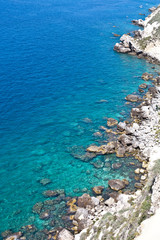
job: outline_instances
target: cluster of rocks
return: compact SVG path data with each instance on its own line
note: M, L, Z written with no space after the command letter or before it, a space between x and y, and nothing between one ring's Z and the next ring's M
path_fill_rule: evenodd
M109 239L113 238L123 240L130 238L130 239L134 239L141 231L139 226L142 221L156 212L157 208L160 208L159 202L160 196L160 180L159 176L154 177L154 174L152 170L155 160L159 158L159 140L154 140L159 129L159 122L160 118L159 114L160 104L160 87L156 86L148 87L148 90L142 103L131 110L132 123L123 122L117 123L117 130L120 133L117 139L117 143L111 144L113 153L117 151L117 146L121 146L125 149L124 152L129 151L134 152L137 157L141 161L142 165L141 167L136 169L135 173L139 181L134 185L138 189L133 195L121 194L120 191L124 188L127 183L125 180L113 179L108 182L109 186L120 193L115 197L117 198L111 197L102 203L101 204L101 210L96 217L97 221L91 223L90 227L84 230L75 236L75 240L90 239ZM107 144L99 147L95 146L90 146L87 150L95 153L96 154L105 154L110 153L109 145ZM145 81L150 80L153 76L145 72L142 77ZM146 88L145 84L140 87Z
M139 58L145 58L148 62L159 64L160 62L160 53L159 55L160 42L159 29L160 23L157 17L155 22L151 20L155 18L155 16L158 16L160 11L160 7L159 6L156 8L154 7L150 9L151 15L148 16L144 21L141 19L132 21L133 24L144 28L144 30L138 30L134 31L134 37L130 36L130 34L123 34L121 38L120 39L120 43L116 43L114 47L114 50L121 53L127 53L132 55L136 55Z

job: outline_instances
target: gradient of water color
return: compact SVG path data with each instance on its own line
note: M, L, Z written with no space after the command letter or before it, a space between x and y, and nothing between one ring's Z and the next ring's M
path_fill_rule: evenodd
M67 195L80 195L87 188L89 192L94 185L107 185L107 180L111 178L125 178L129 179L133 170L124 165L126 160L117 159L114 155L108 157L109 164L119 161L124 161L123 167L118 171L113 171L109 168L96 169L90 162L83 162L70 156L71 148L78 146L80 150L99 140L92 135L99 130L99 126L106 125L106 117L113 117L120 121L129 116L130 106L125 104L125 95L137 91L138 85L143 82L139 76L146 71L153 71L150 64L131 56L119 54L113 51L113 46L120 38L114 38L112 33L123 34L138 29L130 23L133 18L139 18L139 12L148 14L148 8L160 2L156 0L151 1L139 0L121 0L117 1L109 0L73 0L1 0L0 4L1 14L0 29L1 33L0 50L0 137L0 208L1 222L0 231L10 228L16 231L22 225L34 223L41 227L44 223L37 218L32 212L32 206L38 201L45 200L41 193L47 189L64 188ZM45 187L38 182L43 178L50 178L52 183ZM83 118L90 118L92 123L84 123ZM102 102L99 100L108 100Z

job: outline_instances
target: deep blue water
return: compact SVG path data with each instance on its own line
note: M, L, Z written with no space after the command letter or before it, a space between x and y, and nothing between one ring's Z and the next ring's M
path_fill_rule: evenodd
M65 189L66 194L72 196L80 194L87 188L89 192L94 185L102 185L107 186L107 180L111 178L126 178L130 180L131 169L124 165L120 171L114 171L109 168L96 169L90 162L83 162L75 158L70 154L73 149L78 148L80 152L92 143L100 140L92 135L99 130L99 126L106 125L106 117L113 117L120 121L129 116L130 106L125 104L125 96L136 91L142 82L139 76L146 71L153 71L150 64L131 56L119 54L113 51L113 46L120 38L114 38L112 33L122 34L138 29L131 24L131 20L140 17L139 12L148 14L148 8L159 3L158 0L149 1L143 0L120 0L116 1L110 0L27 0L0 0L1 13L0 30L1 34L0 49L0 147L0 216L1 220L0 231L10 228L16 230L23 225L34 223L40 226L44 224L31 211L33 205L38 201L43 201L42 192L47 189ZM50 178L52 183L44 187L38 182L43 178ZM125 161L109 155L107 162ZM84 123L83 118L90 118L92 123ZM108 101L99 103L102 99ZM138 7L143 4L143 8Z

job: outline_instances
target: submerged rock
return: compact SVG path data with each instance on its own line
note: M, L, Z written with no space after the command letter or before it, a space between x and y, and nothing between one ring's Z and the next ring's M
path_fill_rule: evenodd
M45 179L41 179L40 182L43 186L47 185L47 184L51 183L51 180L47 178L43 178Z
M44 197L56 197L60 194L55 190L47 190L43 192Z
M116 191L118 191L125 188L125 182L121 180L117 179L112 179L114 180L110 180L109 179L108 184L110 187L112 189Z
M112 169L118 169L122 167L122 164L120 163L115 163L113 164L112 165Z
M103 168L104 164L104 162L102 162L99 158L97 161L92 163L94 166L94 167L100 169L98 168Z
M38 202L33 206L32 211L34 213L38 213L39 215L43 207L43 202Z
M50 217L50 212L48 211L44 211L43 213L42 211L39 217L41 220L48 220Z
M114 33L113 32L113 36L116 37L120 37L121 35Z

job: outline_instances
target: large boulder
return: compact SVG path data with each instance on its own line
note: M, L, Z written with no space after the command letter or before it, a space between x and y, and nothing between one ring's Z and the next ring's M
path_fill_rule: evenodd
M81 195L83 196L78 197L78 207L86 208L87 205L91 205L92 207L93 203L92 200L90 196L91 195L84 193L86 194Z
M144 21L141 19L137 19L139 20L132 20L132 23L135 25L139 26L144 27Z
M89 152L93 152L97 154L104 154L102 155L109 153L114 153L116 148L117 147L116 142L109 142L108 144L104 145L102 145L98 147L94 145L93 147L93 145L87 148L88 153Z
M141 109L139 108L132 108L131 113L131 117L134 118L140 118L141 116Z
M118 191L125 188L125 184L126 185L124 181L117 179L111 179L113 180L109 180L108 183L108 184L112 190Z
M98 153L99 151L99 147L95 145L92 145L88 147L87 150L89 152Z
M71 232L70 233L67 229L63 229L62 232L61 230L58 236L58 240L73 240L74 238L74 237Z
M88 226L88 217L89 213L88 215L88 210L87 210L83 208L78 208L78 211L77 209L74 219L75 217L75 219L78 223L78 230L81 231Z
M118 137L118 141L124 146L127 146L132 145L132 137L124 134L122 134L122 135Z
M116 156L119 157L124 157L125 155L126 149L124 147L120 146L119 146L116 151Z
M114 47L114 50L120 53L127 53L131 52L131 49L128 47L122 46L124 45L120 43L116 43Z
M151 12L154 12L156 9L156 7L153 7L149 8L150 13Z
M149 93L153 96L151 97L157 97L155 96L159 93L158 92L156 87L149 87L148 89Z
M103 190L104 190L104 187L102 186L96 186L92 188L93 192L97 195L101 195Z
M127 127L127 126L125 122L119 122L117 126L117 130L121 132L125 131Z
M139 96L132 94L128 94L130 95L127 95L125 99L128 101L133 102L137 102L141 100L139 97Z

